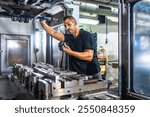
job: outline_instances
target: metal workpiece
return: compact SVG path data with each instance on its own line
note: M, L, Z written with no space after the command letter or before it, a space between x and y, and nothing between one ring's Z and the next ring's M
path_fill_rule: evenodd
M35 67L33 67L34 72L35 72L39 73L52 80L55 82L56 82L60 79L59 78L60 75L57 74L53 72L53 68L52 70L51 68L47 70L42 67L41 68Z
M47 75L49 72L53 72L53 69L46 70L46 69L35 67L33 67L34 72L35 72L39 73L43 75Z
M23 86L28 87L29 77L33 71L33 69L27 66L24 66L24 67L21 72L22 72L22 76L21 74L22 78L21 76L21 81L23 85Z
M48 92L44 94L46 98L46 99L50 100L51 99L54 97L53 94L54 91L59 90L62 88L61 82L57 81L59 82L55 83L50 79L45 78L44 81L48 82L47 83L43 82L45 83L41 82L37 82L39 83L39 88L38 86L39 90L39 91L43 92L46 91ZM44 96L41 96L39 93L40 97L42 97ZM46 87L43 86L44 84L45 86ZM42 81L41 79L40 81ZM48 89L46 88L48 87ZM45 98L41 98L43 99ZM41 86L41 84L42 84L42 85ZM47 85L48 83L48 86ZM41 87L42 86L44 87Z
M55 83L51 80L46 78L44 80L48 82L49 82L49 83L51 86L52 91L51 89L52 93L53 93L54 90L57 90L62 88L61 83L59 80L57 83Z
M31 75L31 72L33 72L33 69L31 67L25 66L24 69L24 75L27 76Z
M32 72L30 76L30 81L33 81L31 82L36 83L38 79L40 79L44 77L45 76L39 73Z
M35 72L39 73L52 80L55 82L57 82L59 80L59 76L61 76L53 72L53 69L50 69L46 70L42 68L35 67L33 68Z
M37 92L38 88L38 80L44 77L44 75L38 73L32 72L30 76L29 77L29 92L34 95L37 95L38 90Z
M88 76L81 74L70 74L66 75L62 75L61 77L66 80L72 81L73 80L78 80L76 81L83 80L88 80L87 76L88 78Z
M67 74L65 74L60 77L62 78L58 80L61 82L61 88L66 88L78 86L84 85L85 76L84 78L85 75L78 74L74 74L70 73L70 74L65 75Z
M17 75L17 68L16 70L17 66L15 63L13 66L13 75Z
M43 75L47 74L47 70L43 69L44 68L33 67L34 72L43 74Z
M50 91L51 89L51 85L48 84L50 83L44 80L40 79L38 81L38 93L39 91L38 99L43 100L48 100L49 98L49 93L52 91Z
M69 95L74 96L72 95L77 95L83 93L87 93L95 91L99 92L101 90L106 90L108 86L106 85L108 85L106 81L103 81L99 82L98 79L88 78L90 77L83 74L77 74L77 72L67 70L63 70L56 68L45 69L45 68L41 66L46 64L36 63L32 68L18 64L14 65L13 70L13 76L15 76L19 81L18 77L22 78L22 84L29 92L31 94L37 99L46 100L58 98L62 96Z
M13 67L13 72L15 76L17 76L18 79L21 79L21 72L23 68L23 65L21 64L14 64Z
M77 74L69 76L71 79L78 80L82 79L86 80L87 78L87 76L83 74Z
M91 93L92 91L95 92L99 92L103 90L106 90L107 88L107 82L99 82L95 83L89 84L79 86L66 88L62 88L58 90L53 90L53 97L57 97L65 95L74 94L87 93Z
M53 89L57 89L55 88L60 89L61 88L61 84L59 83L55 83L50 79L43 79L47 82L48 86L48 88L48 89L45 89L46 90L47 90L47 93L45 93L45 96L47 100L50 100L53 96ZM58 84L56 86L53 84ZM47 88L46 86L47 86L47 84L45 87L45 88ZM40 90L40 87L39 88ZM41 97L42 97L42 96L41 95Z
M65 76L70 75L78 74L76 73L78 72L67 70L63 70L56 68L54 68L54 73L56 73L62 76L65 75Z
M42 92L40 95L40 97L44 97L40 99L44 99L45 96L45 99L50 99L62 96L71 94L72 95L76 94L89 92L103 90L107 89L107 82L98 82L98 80L95 80L95 82L87 83L85 83L84 77L80 79L76 80L73 79L67 80L60 77L59 82L56 83L49 79L44 79L44 81L41 78L40 80L39 87L39 91ZM44 92L47 91L48 93ZM47 82L44 82L45 80ZM42 93L43 96L41 96ZM81 75L76 75L79 76ZM48 86L48 90L47 88Z
M66 80L60 80L61 84L61 88L67 88L71 87L82 86L84 83L83 79L79 79L81 80L76 81L78 80L68 80L70 81Z
M58 74L51 72L47 74L47 78L50 79L55 83L59 82L60 76Z
M55 68L53 66L53 65L48 64L41 62L37 63L33 63L32 66L35 67L42 68L47 70Z

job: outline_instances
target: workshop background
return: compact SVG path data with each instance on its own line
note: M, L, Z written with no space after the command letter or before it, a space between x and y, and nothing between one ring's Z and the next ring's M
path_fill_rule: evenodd
M0 0L0 76L0 99L47 99L95 99L120 99L120 94L119 90L122 86L119 88L121 76L119 73L119 68L122 68L121 63L119 65L119 58L122 52L120 49L120 43L123 45L119 39L120 34L127 34L128 31L122 32L119 29L119 25L123 25L124 20L119 20L119 18L127 17L130 11L123 5L127 5L133 2L118 0ZM99 59L103 80L104 81L100 82L94 79L91 80L90 77L86 76L79 75L73 76L77 74L71 71L67 71L69 62L66 54L59 50L59 42L48 35L40 25L40 20L46 20L48 24L52 26L56 30L63 33L67 33L63 25L63 17L66 15L70 15L74 16L77 20L79 27L84 29L90 32L94 35L97 45L97 49L98 57L100 56L103 58ZM140 3L145 5L147 2L141 2L137 0L135 3ZM58 82L62 76L66 78L64 82L64 79ZM73 77L74 81L70 81L70 80Z

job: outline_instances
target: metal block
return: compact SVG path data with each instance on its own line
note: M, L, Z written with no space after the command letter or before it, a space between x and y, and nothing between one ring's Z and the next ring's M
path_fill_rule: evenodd
M69 75L73 75L78 73L73 71L67 70L54 69L54 73L56 73L62 76L64 75L66 76Z
M47 99L45 100L50 99L53 97L53 92L57 90L61 89L61 83L59 81L56 83L54 83L54 81L50 79L46 79L48 78L44 79L44 82L41 78L38 82L39 82L39 91L40 93L39 94L40 98L38 99ZM44 94L43 96L43 92L45 92Z
M15 70L14 69L15 73L16 77L17 75L17 79L21 79L21 71L23 67L23 65L21 64L15 64L14 68Z
M83 79L79 80L72 80L68 81L60 80L61 84L61 88L67 88L71 87L82 86L84 83Z
M53 70L54 66L53 68L53 65L48 64L41 62L37 63L34 63L32 64L34 68L35 67L42 68L46 70L51 70L49 69Z
M54 81L54 83L60 82L59 81L60 76L58 74L54 73L48 73L47 75L47 79L48 78Z
M53 69L49 69L47 70L43 68L33 67L33 70L36 72L46 76L48 73L53 73Z
M50 86L48 82L44 80L40 79L38 80L38 84L39 98L41 100L48 100L49 98L49 93L50 87L49 89Z
M22 71L22 79L21 77L22 81L22 83L25 87L25 85L27 81L28 79L29 81L29 77L33 71L33 69L27 66L24 66L24 69Z
M107 82L98 82L96 83L88 84L75 87L63 88L62 88L58 90L54 90L53 93L53 97L55 97L71 94L84 93L88 92L86 93L97 91L97 92L101 90L106 90L107 88Z
M38 85L37 87L38 83L38 80L44 77L43 75L38 73L32 72L30 76L29 77L29 92L34 95L36 96L38 91Z

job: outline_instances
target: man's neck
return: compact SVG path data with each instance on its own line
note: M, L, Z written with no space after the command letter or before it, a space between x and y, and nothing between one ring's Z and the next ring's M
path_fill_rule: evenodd
M79 27L77 27L75 33L73 33L74 38L75 38L79 35L80 31Z

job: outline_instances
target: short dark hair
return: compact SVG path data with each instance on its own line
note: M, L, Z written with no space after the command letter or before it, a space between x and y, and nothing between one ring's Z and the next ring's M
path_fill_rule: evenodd
M63 19L64 22L67 18L68 19L76 21L76 19L72 16L65 16Z

